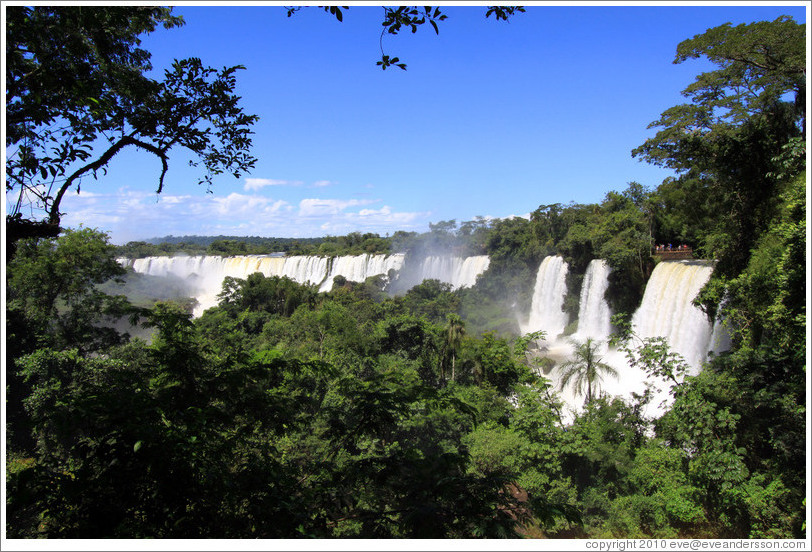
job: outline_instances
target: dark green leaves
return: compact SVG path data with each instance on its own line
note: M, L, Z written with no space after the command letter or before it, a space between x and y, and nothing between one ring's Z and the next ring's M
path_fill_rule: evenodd
M125 147L133 146L160 159L164 168L158 177L158 192L162 190L170 150L176 146L188 149L207 172L201 181L211 185L213 176L227 172L239 177L256 162L249 154L251 128L257 117L244 114L234 93L237 66L217 71L203 66L199 59L176 61L162 83L153 80L144 74L151 69L149 52L139 48L141 34L153 31L159 23L168 28L183 24L167 8L129 7L39 7L10 9L7 32L9 59L7 70L7 146L16 152L7 163L8 190L19 195L9 217L12 221L25 210L34 213L32 221L43 215L56 227L60 219L59 205L66 191L77 185L83 175L104 173L107 163ZM93 151L92 145L99 136L111 137L107 149ZM19 234L31 230L20 223Z
M519 6L515 7L511 6L489 6L486 13L486 17L489 17L494 14L497 21L501 20L506 21L516 13L525 13L526 11L524 7Z
M380 61L376 62L376 65L380 66L384 70L388 67L393 65L398 67L402 69L402 70L406 70L406 63L399 63L399 58L395 57L391 58L387 55L383 55Z
M398 57L388 55L383 50L383 38L385 34L396 35L405 29L415 34L421 25L430 24L436 34L439 34L439 23L447 19L447 15L443 14L439 7L425 6L405 6L389 7L383 6L384 14L380 41L381 45L381 59L375 63L383 70L395 66L406 71L406 64L401 62ZM486 13L486 18L494 15L496 20L508 21L515 13L524 13L526 9L522 7L500 6L489 6ZM342 9L347 10L349 6L321 6L322 10L334 16L339 22L343 21ZM286 7L286 17L290 17L303 8L300 7Z

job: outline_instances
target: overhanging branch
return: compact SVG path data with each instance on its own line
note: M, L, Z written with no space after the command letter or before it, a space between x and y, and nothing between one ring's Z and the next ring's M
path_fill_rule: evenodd
M161 193L165 175L168 170L168 161L165 150L148 143L129 136L124 136L104 152L97 160L78 169L67 178L60 188L49 211L49 222L52 224L58 224L60 219L59 208L62 199L67 190L72 186L76 179L91 171L95 172L108 164L111 159L125 147L129 145L133 145L154 154L160 158L162 163L162 171L159 178L159 185L156 193Z

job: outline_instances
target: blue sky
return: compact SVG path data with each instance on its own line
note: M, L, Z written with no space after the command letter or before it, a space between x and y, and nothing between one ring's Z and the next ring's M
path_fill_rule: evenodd
M135 151L119 154L101 180L82 182L81 195L71 194L63 201L64 226L91 226L109 232L114 243L170 235L252 235L288 237L339 235L354 231L390 234L398 230L426 231L430 222L525 215L544 203L599 203L609 190L623 190L631 180L653 188L671 173L631 158L630 151L655 132L646 126L667 108L683 101L680 91L710 65L700 61L672 64L677 43L716 25L771 20L785 13L805 23L805 9L799 2L711 6L674 5L531 6L507 23L485 18L485 6L442 7L447 16L437 37L430 28L383 39L385 50L408 64L408 71L377 68L382 8L356 5L345 11L343 24L316 8L304 9L289 19L281 6L253 4L245 6L179 6L174 9L187 20L183 28L157 31L143 40L159 72L174 59L195 56L214 67L242 64L237 86L247 112L261 116L254 133L255 169L246 178L218 177L211 193L195 184L197 175L180 154L172 159L162 195L155 195L160 161Z

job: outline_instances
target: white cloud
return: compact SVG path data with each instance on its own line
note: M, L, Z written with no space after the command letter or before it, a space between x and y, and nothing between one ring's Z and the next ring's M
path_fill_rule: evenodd
M326 187L334 184L334 183L328 180L320 180L315 182L314 182L312 186L317 188L322 187Z
M388 215L392 212L389 206L385 206L378 210L370 209L363 209L358 212L358 215L364 217L368 216L383 215Z
M162 195L157 198L158 202L159 201L170 205L179 204L190 200L190 196L171 196L167 195L167 196Z
M246 178L245 181L244 190L247 191L258 190L264 187L271 186L299 186L303 183L300 181L295 181L260 178Z
M370 204L376 202L376 200L364 200L352 199L348 200L307 198L300 201L299 208L299 216L308 217L313 217L329 215L335 215L350 207Z
M429 212L393 212L391 208L385 205L380 209L363 209L356 213L348 213L346 217L356 225L364 225L368 227L394 226L398 229L402 229L406 227L411 227L414 222L419 219L427 220L431 213Z
M511 220L515 218L520 218L528 220L532 219L531 218L531 214L529 213L525 213L527 214L517 215L513 214L503 217L483 217L489 220L498 220L500 219L498 218Z
M233 216L237 215L246 216L266 215L276 213L288 203L281 200L274 201L273 199L260 196L246 195L236 193L232 193L224 197L211 197L215 213L221 216Z
M352 231L386 233L392 233L398 230L424 230L431 214L427 212L400 212L390 205L374 206L380 199L335 199L305 198L296 204L251 193L233 192L225 196L208 194L174 195L127 189L120 189L108 193L72 194L65 196L63 224L68 227L77 227L81 224L109 232L114 243L121 243L171 235L255 235L285 237L313 237L344 234Z

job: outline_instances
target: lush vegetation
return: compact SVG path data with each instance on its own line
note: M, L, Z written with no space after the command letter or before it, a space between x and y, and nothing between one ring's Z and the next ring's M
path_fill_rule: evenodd
M175 60L159 82L149 77L151 54L140 47L142 34L151 32L160 25L168 29L184 24L182 18L171 15L171 8L150 7L97 9L82 7L13 7L7 10L6 27L6 127L8 155L6 162L7 191L13 194L6 224L9 237L18 238L58 235L61 216L60 205L65 193L72 188L80 189L82 177L97 177L123 149L136 149L156 157L163 163L155 188L161 193L171 151L181 150L191 156L189 163L204 170L199 182L210 187L214 174L229 173L238 177L254 166L255 160L250 154L251 128L258 117L244 113L235 92L238 65L218 70L205 66L199 58Z
M226 236L190 236L157 238L147 241L133 241L116 248L120 257L137 258L178 254L230 256L239 255L261 255L277 253L283 253L291 255L318 255L323 256L372 254L385 254L390 252L391 240L372 233L352 233L345 236L331 236L316 238L281 238Z
M292 253L333 255L400 251L490 255L491 265L474 288L456 291L431 279L396 297L385 294L381 277L357 284L341 280L329 294L287 279L257 275L224 281L218 305L193 319L180 291L149 301L150 281L141 281L143 300L132 301L118 294L117 280L128 277L116 260L125 250L111 246L106 235L89 228L15 240L7 266L7 474L7 536L17 538L519 537L717 537L800 538L804 536L806 376L806 227L803 88L803 26L784 20L713 29L679 45L677 61L705 55L719 66L685 89L690 103L667 110L653 126L661 129L635 153L681 171L653 191L634 183L593 205L541 205L526 219L441 221L424 234L352 235L300 244L219 238L204 244L188 240L183 248L217 254L247 254L269 246ZM619 318L619 342L631 361L668 385L672 405L655 420L642 415L650 393L625 401L601 394L600 379L611 372L588 342L559 367L561 378L582 389L583 409L568 416L557 389L539 374L551 364L530 347L544 335L519 335L509 305L528 300L536 269L545 255L560 254L571 264L568 307L572 313L585 268L594 257L606 259L614 271L608 296L616 313L632 313L654 264L651 245L668 241L691 244L696 252L719 262L699 301L712 317L721 313L733 338L732 351L713 358L697 376L685 376L685 366L661 339L637 340ZM157 254L144 242L125 245L130 255ZM33 183L30 168L20 168L12 183ZM173 23L167 12L149 10L150 21ZM46 168L60 160L39 158L33 166ZM27 26L19 17L10 23L14 33ZM133 328L150 330L133 338Z

